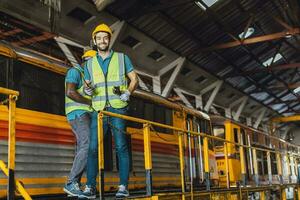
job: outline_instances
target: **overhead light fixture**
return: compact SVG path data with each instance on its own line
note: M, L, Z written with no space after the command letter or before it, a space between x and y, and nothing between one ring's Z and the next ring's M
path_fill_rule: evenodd
M201 8L202 10L206 10L206 7L210 7L215 4L218 0L202 0L201 2L199 1L195 1L195 4Z
M273 57L272 57L268 59L264 62L263 63L264 66L267 67L271 65L272 61L273 61L273 63L277 62L278 60L282 59L283 56L279 53L278 52L275 56L275 58ZM274 58L274 62L273 60L273 59Z
M256 30L252 27L249 27L246 32L247 33L243 32L239 34L239 38L243 38L243 35L245 40L246 37L247 38L252 35L255 31ZM245 34L245 37L244 35Z
M296 94L299 92L300 92L300 87L298 87L292 91Z

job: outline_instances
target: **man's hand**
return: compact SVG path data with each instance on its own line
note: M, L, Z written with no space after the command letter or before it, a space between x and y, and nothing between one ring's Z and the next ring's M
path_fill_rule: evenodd
M120 99L125 102L128 101L129 101L130 93L127 89L123 94L120 95Z
M91 100L84 97L82 95L78 93L76 88L76 84L72 83L68 83L67 81L66 86L66 96L72 99L73 101L89 105L91 105Z
M92 96L94 92L94 88L92 87L91 86L91 82L88 80L87 79L84 83L84 90L85 94L89 95L87 96Z

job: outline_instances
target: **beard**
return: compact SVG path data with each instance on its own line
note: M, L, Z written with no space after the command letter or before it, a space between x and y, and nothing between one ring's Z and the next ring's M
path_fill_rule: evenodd
M97 49L100 51L108 51L109 47L109 45L108 44L102 45L104 44L99 44L98 46L97 44Z

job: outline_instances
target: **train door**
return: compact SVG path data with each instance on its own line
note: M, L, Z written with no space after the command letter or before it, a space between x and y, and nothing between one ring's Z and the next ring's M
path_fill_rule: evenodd
M208 162L209 174L211 181L212 179L213 184L217 184L217 183L219 179L218 171L217 167L217 163L214 150L214 141L210 139L208 139ZM205 119L201 119L197 117L195 117L194 120L194 131L199 133L203 133L208 135L212 135L212 130L210 121ZM202 158L204 158L204 153L203 142L203 137L201 136L197 138L196 146L199 150L201 147L202 154ZM202 165L202 171L204 172L205 170L204 159L201 160L203 160ZM199 158L200 156L200 151L198 151L199 153Z
M224 142L220 140L215 140L214 142L214 146L215 158L216 158L218 174L219 178L219 182L220 186L226 186L227 184L227 176L228 176L226 164L225 160L224 147ZM222 139L225 139L225 128L224 124L214 124L213 127L213 135Z
M240 159L239 146L234 144L227 144L228 154L228 165L229 177L230 185L237 185L238 183L241 179L241 166ZM237 143L240 143L239 138L241 138L240 135L241 134L240 127L230 122L225 122L225 128L226 132L225 135L226 140Z

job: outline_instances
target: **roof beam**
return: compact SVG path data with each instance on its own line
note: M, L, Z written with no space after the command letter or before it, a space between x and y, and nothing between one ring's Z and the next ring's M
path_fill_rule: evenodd
M56 39L58 38L54 38L56 41L58 45L61 49L65 55L72 65L73 66L75 66L79 64L77 60L74 56L72 52L70 50L67 45L59 40Z
M165 97L169 96L171 90L178 75L186 59L183 57L181 57L177 59L176 62L175 68L173 72L166 85L162 92L162 96ZM159 71L160 76L165 73L167 72L161 72L165 69L163 67L163 69Z
M253 44L263 42L275 40L289 36L300 34L300 29L298 28L294 28L292 29L276 33L270 34L265 35L256 37L249 38L242 41L236 40L231 42L215 45L213 45L209 47L199 49L194 52L196 53L206 51L210 51L222 49L230 48L238 46L243 45Z
M32 44L38 42L39 42L50 39L51 38L53 38L57 35L51 33L45 32L43 32L43 34L39 36L36 36L15 42L12 43L13 45L20 46Z
M4 31L0 30L0 38L5 38L5 37L14 35L18 33L23 32L21 29L17 28L15 29L10 31L2 32Z
M262 108L261 110L260 108L259 114L253 126L256 130L257 129L261 122L263 118L263 117L266 113L266 108Z
M111 49L117 40L122 30L124 29L125 25L125 21L118 21L116 22L109 27L112 29L113 33L110 43L110 47Z
M234 120L239 121L239 118L242 112L242 111L244 108L248 99L248 97L246 96L244 97L242 97L240 103L240 104L236 112L233 117Z
M189 101L184 95L182 90L178 88L174 88L174 90L176 93L181 99L185 104L187 107L193 108L192 104L189 102Z
M296 121L300 121L300 115L295 115L291 116L285 117L280 117L272 118L271 121L274 122L289 122Z
M213 90L205 106L204 105L204 109L207 113L208 112L218 92L223 83L223 81L218 80L202 90L199 95L202 95L206 93L211 90Z
M241 73L238 75L235 74L234 76L243 76L250 75L261 72L276 71L290 69L300 68L300 63L288 63L290 64L274 65L272 67L272 65L268 67L257 69L245 71Z
M282 84L278 84L276 85L268 86L269 89L286 89L286 85ZM291 89L295 89L299 87L300 87L300 82L296 82L298 83L294 83L288 84L288 88Z
M299 99L287 100L285 100L281 102L275 101L274 103L273 101L267 104L271 105L278 104L284 102L285 103L289 103L300 102L300 97Z

